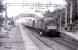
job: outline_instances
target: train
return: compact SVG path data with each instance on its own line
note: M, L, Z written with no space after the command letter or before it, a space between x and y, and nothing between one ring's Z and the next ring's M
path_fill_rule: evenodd
M38 32L39 32L40 36L41 35L52 37L60 37L60 32L58 30L58 26L54 24L51 24L52 22L48 24L46 24L46 21L38 20L31 20L31 18L28 22L26 19L26 21L23 25L26 27L30 28Z

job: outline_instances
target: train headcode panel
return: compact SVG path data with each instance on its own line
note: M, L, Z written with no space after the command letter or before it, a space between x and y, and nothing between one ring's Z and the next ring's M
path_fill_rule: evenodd
M47 29L57 29L57 26L47 26Z

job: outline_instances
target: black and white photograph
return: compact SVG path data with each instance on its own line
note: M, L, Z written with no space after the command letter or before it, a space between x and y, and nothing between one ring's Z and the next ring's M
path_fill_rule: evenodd
M0 0L0 50L78 50L78 0Z

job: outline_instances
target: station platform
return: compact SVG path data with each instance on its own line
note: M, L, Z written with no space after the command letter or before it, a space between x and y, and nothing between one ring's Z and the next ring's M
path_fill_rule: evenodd
M24 43L20 32L18 27L12 27L12 29L10 30L7 31L9 32L2 34L1 35L1 36L5 36L1 38L0 36L0 50L25 50L24 45Z
M75 39L78 40L78 32L72 32L60 31L66 34Z
M73 41L78 43L78 31L73 32L69 32L60 30L58 30L62 33L60 34L61 36L62 37L69 40L69 41L73 42Z
M12 26L11 25L10 30L6 31L8 32L6 33L1 32L3 33L0 32L0 50L39 50L39 49L30 38L27 34L26 35L24 31L23 33L23 29L22 31L19 26Z

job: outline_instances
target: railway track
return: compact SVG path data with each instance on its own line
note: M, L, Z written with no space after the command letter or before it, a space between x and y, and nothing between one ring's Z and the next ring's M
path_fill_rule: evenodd
M52 42L55 41L57 43L61 44L63 48L64 46L70 48L70 50L76 50L75 47L76 46L72 46L73 44L68 42L68 41L62 39L64 38L60 38L58 37L59 38L54 38L44 37L45 39L45 41L44 41L36 35L33 34L34 36L46 45L51 48L53 48L52 45L53 45ZM46 42L47 42L47 43L46 44ZM73 47L73 48L72 49L72 47ZM54 48L54 50L55 50L55 49Z
M61 49L58 50L64 50L62 49L65 48L66 48L69 50L75 50L75 49L71 47L64 44L67 43L65 44L69 43L69 44L68 45L70 44L70 45L72 45L74 44L71 44L70 43L65 40L62 39L64 38L61 38L57 37L55 38L51 37L53 38L49 37L41 37L39 33L38 35L38 33L34 31L36 33L32 33L33 37L34 36L43 43L47 46L53 49L53 50L57 50L58 49L52 48L55 46L52 46L56 44L60 47L57 48L62 47ZM29 29L32 31L34 30ZM60 45L62 46L59 46ZM68 48L69 48L70 49L68 49Z
M70 41L64 38L60 37L42 37L42 38L38 36L40 36L40 34L32 29L29 30L36 32L31 34L33 35L43 43L51 48L52 48L52 45L54 44L50 43L54 41L60 44L69 48L72 50L78 50L78 44L75 43L73 39L73 41ZM45 41L42 39L43 38L45 39ZM29 29L29 28L28 27L28 29ZM46 41L47 40L49 41ZM47 42L49 43L46 43Z

